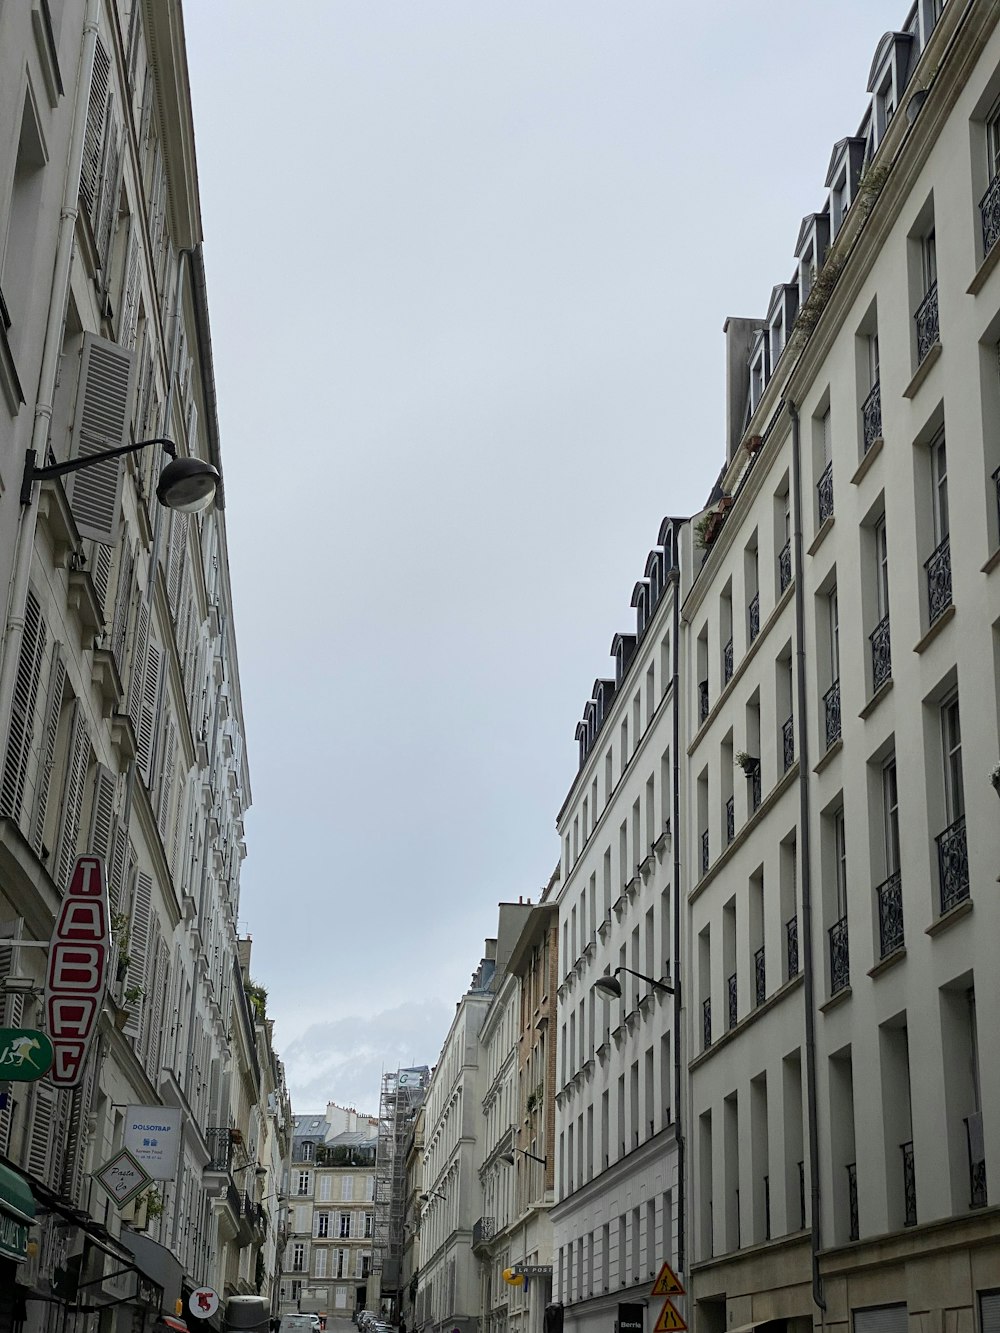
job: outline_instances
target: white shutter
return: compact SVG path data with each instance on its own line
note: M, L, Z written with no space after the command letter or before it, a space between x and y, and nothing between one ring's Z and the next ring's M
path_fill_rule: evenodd
M94 228L99 266L105 276L103 287L107 286L106 278L117 213L121 187L122 156L120 131L109 113L107 120L101 176L100 196L97 205Z
M159 647L151 636L147 644L145 669L137 724L138 758L139 767L148 787L152 785L153 740L154 736L161 656Z
M62 1181L63 1189L76 1204L81 1202L87 1177L85 1172L88 1140L87 1128L90 1117L96 1078L97 1060L95 1051L91 1053L86 1062L83 1079L72 1091L67 1132L65 1162Z
M87 211L93 219L97 198L104 141L104 130L108 103L110 60L103 44L98 36L96 45L89 97L80 185L80 195Z
M29 1120L31 1127L26 1163L27 1171L37 1179L47 1184L49 1180L57 1094L56 1090L43 1082L33 1082Z
M154 983L149 1010L150 1018L150 1032L145 1058L145 1068L154 1085L158 1084L163 1046L163 1023L166 1010L169 981L169 948L161 939L158 943Z
M138 609L129 683L128 713L138 734L147 656L149 621L149 610L145 599L138 593Z
M83 710L79 700L74 700L61 809L61 823L57 847L57 856L53 877L60 892L65 892L76 857L86 778L90 756L90 745Z
M111 911L116 914L121 912L124 887L128 881L128 870L136 861L135 853L129 841L126 828L115 819L113 829L110 860L107 871Z
M134 359L131 352L106 339L85 333L74 423L72 456L86 457L126 443L128 408L131 398ZM107 544L115 545L120 520L119 503L121 480L121 459L112 459L70 475L67 480L67 490L75 520L82 536Z
M124 657L128 626L134 561L130 542L126 538L121 549L111 640L111 647L120 675L124 676Z
M145 992L147 985L147 963L152 891L152 878L140 868L135 879L129 940L129 961L126 989L141 986ZM141 1037L144 1013L150 997L144 994L129 1006L129 1016L124 1029L125 1033L137 1039Z
M168 601L175 620L177 620L184 569L188 536L187 527L188 522L187 515L171 510L170 533L168 551L167 583Z
M133 220L128 244L118 325L119 344L130 350L134 348L138 320L141 246L138 227Z
M38 684L45 644L46 630L38 600L29 589L26 601L20 652L11 707L7 749L0 789L0 813L16 820L20 817L26 772L33 738Z
M60 645L57 641L53 646L43 724L40 760L36 779L32 819L31 844L38 855L42 852L51 775L54 766L59 725L62 710L66 673L60 650Z
M89 558L92 578L104 622L107 623L106 607L111 568L113 560L113 549L109 544L91 542L90 547Z
M105 873L109 875L113 852L114 810L116 790L116 778L104 765L98 764L96 770L90 825L86 850L89 854L101 857L105 864Z
M853 1333L908 1333L908 1316L907 1307L905 1303L853 1310Z

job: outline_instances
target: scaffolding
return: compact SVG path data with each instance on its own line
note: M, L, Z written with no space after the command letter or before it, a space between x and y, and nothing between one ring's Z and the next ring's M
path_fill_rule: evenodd
M380 1099L375 1171L375 1199L373 1253L373 1270L381 1274L381 1294L383 1299L398 1299L403 1245L403 1222L406 1206L406 1165L407 1145L417 1113L423 1102L430 1077L429 1067L423 1066L383 1073Z

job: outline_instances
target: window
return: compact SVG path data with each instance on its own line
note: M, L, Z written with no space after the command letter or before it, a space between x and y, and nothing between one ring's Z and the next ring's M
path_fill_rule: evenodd
M935 546L940 545L949 535L949 521L946 441L941 435L934 443L931 448L932 488L932 502Z
M332 1197L332 1177L328 1175L321 1175L318 1180L319 1194L320 1201L329 1202Z
M297 1194L301 1196L309 1196L311 1189L311 1173L308 1171L300 1171L298 1175Z
M884 765L882 772L882 795L886 874L887 878L896 873L900 867L897 774L895 757Z
M327 1249L324 1247L317 1247L314 1252L313 1267L313 1275L318 1278L325 1278L327 1275Z
M304 1271L305 1259L305 1248L304 1244L300 1242L296 1242L293 1246L293 1254L292 1269L295 1273Z
M838 919L844 918L847 913L846 896L847 873L846 862L846 833L843 809L834 815L835 890L837 915Z
M364 1219L364 1238L371 1238L373 1235L373 1225L374 1219L372 1213L366 1213Z
M888 562L885 518L884 514L877 522L875 526L876 588L876 608L878 620L883 620L888 614Z
M318 1238L326 1238L329 1234L329 1214L324 1212L316 1214L316 1225L315 1236Z
M937 279L936 258L936 231L932 229L922 238L921 249L923 287L925 292L929 292L936 283Z
M946 817L949 826L964 815L964 794L961 755L961 731L958 699L956 695L943 705L941 709L943 741Z
M352 1176L343 1176L342 1181L341 1199L345 1201L351 1201L353 1198L353 1185L354 1181Z
M351 1218L349 1213L340 1213L339 1218L339 1227L338 1234L340 1238L349 1238L351 1233L351 1228L350 1226Z
M302 1146L300 1160L306 1162L312 1162L314 1159L314 1144L311 1142L305 1142Z

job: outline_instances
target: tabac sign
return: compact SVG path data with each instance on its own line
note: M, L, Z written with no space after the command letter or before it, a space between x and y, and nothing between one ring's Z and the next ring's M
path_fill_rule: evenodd
M97 1026L106 983L110 946L109 911L103 862L96 856L82 856L77 860L66 895L61 904L50 941L45 993L45 1007L48 1033L55 1059L49 1076L52 1083L62 1087L74 1087L80 1079L91 1039Z

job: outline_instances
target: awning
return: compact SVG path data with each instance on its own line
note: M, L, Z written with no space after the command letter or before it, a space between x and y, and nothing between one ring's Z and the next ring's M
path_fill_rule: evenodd
M9 1168L0 1164L0 1256L19 1262L27 1258L28 1231L35 1218L35 1201L29 1185L21 1176Z

